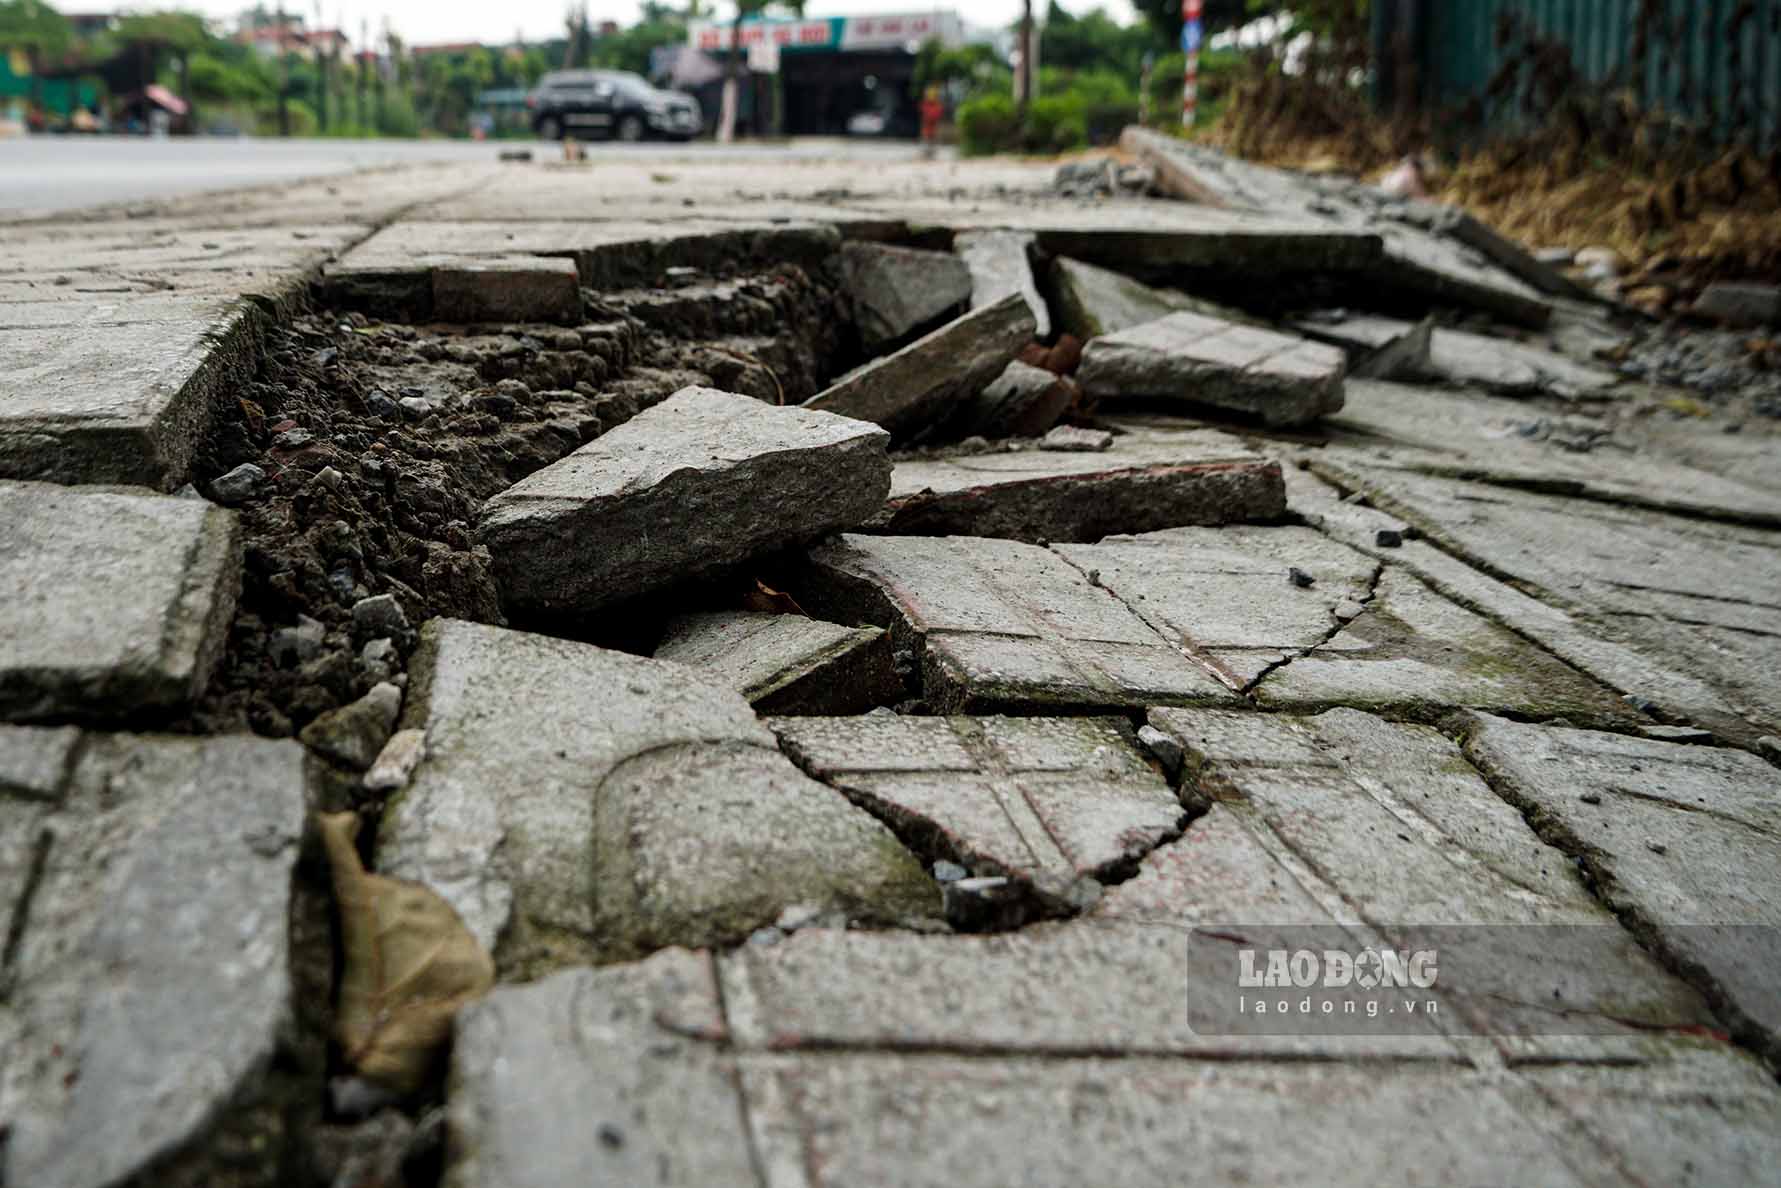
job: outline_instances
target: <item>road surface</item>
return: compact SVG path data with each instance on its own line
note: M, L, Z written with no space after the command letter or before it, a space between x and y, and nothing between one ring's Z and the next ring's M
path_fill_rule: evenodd
M529 147L517 142L211 138L154 139L133 137L35 136L0 141L0 218L39 215L91 206L158 200L207 191L294 181L370 167L423 162L487 162L503 149ZM633 157L683 157L689 153L730 158L804 156L856 159L886 163L914 159L920 150L910 142L825 139L808 139L785 144L589 145L589 153ZM532 145L540 152L556 152L555 144Z

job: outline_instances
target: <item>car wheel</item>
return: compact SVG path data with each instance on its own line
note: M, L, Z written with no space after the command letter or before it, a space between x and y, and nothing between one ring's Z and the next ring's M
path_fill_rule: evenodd
M621 142L634 143L641 141L644 135L644 125L642 119L634 113L621 118L617 125L616 132L617 137Z
M564 131L561 123L555 116L544 116L537 122L536 129L537 135L543 140L560 140Z

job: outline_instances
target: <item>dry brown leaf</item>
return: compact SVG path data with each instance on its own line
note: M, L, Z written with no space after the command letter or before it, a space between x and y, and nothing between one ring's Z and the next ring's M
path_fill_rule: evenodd
M341 924L344 960L334 1033L350 1066L365 1079L406 1095L423 1088L434 1073L458 1008L486 993L494 983L494 962L448 903L426 886L366 873L354 844L360 822L355 813L318 815L318 826L329 860Z
M805 616L806 613L792 596L769 586L757 579L752 590L746 591L742 598L744 609L759 612Z

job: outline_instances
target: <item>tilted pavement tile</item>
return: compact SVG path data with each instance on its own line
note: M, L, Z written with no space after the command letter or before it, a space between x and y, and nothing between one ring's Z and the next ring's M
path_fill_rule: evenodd
M879 508L891 476L885 432L859 421L799 408L771 407L751 398L706 388L687 388L485 502L478 530L508 606L532 612L584 613L735 565L755 556L859 523Z
M967 305L972 293L972 276L965 262L953 254L874 243L850 242L842 245L840 256L841 287L851 300L863 350L873 355L899 343Z
M1328 640L1343 623L1335 615L1340 608L1361 606L1370 596L1379 570L1378 563L1309 529L1289 526L1276 528L1236 527L1225 529L1191 528L1106 538L1097 544L1057 545L1054 550L1082 572L1091 575L1169 641L1201 658L1232 690L1245 691L1269 671ZM1288 576L1295 568L1316 578L1316 585L1299 588Z
M888 626L897 647L914 651L921 669L925 697L935 712L988 712L1018 708L1083 710L1236 700L1236 695L1148 627L1135 613L1054 552L1033 545L983 538L875 537L850 534L811 550L797 591L803 604L839 620Z
M1049 278L1059 306L1059 327L1084 341L1125 330L1183 310L1234 322L1251 322L1247 315L1210 301L1193 298L1176 290L1152 288L1124 274L1060 256L1051 262Z
M447 1111L452 1135L444 1182L450 1188L555 1188L571 1182L660 1185L664 1188L758 1184L733 1058L717 1045L725 1030L708 955L672 949L636 965L569 970L527 985L500 987L458 1016Z
M1034 337L1037 325L1023 297L1013 293L994 304L970 312L893 353L874 360L840 378L806 402L804 408L843 415L881 425L899 439L909 438L953 415L961 402L976 397Z
M696 669L711 680L737 690L761 713L792 714L853 714L902 700L902 683L896 671L888 633L877 627L851 628L794 614L735 611L683 615L670 622L653 656Z
M171 489L184 481L195 452L226 389L248 371L257 352L265 316L251 303L195 300L183 307L156 304L161 320L124 322L83 333L66 324L0 330L0 477L75 483L124 483ZM5 305L0 305L0 324L5 322Z
M1346 361L1340 350L1287 335L1228 322L1182 311L1088 342L1077 379L1087 395L1104 398L1133 397L1159 398L1253 414L1272 426L1301 425L1342 409Z
M1088 453L1025 451L897 462L893 469L889 502L867 528L891 534L960 535L1042 541L1094 541L1115 532L1133 533L1186 525L1208 525L1275 520L1285 513L1285 495L1279 465L1233 436L1210 430L1175 435L1169 442L1117 442L1110 450Z
M0 1016L0 1115L8 1130L0 1164L5 1183L45 1188L98 1188L136 1178L163 1184L215 1183L225 1167L229 1184L276 1183L288 1108L267 1069L285 1046L292 1010L287 932L292 880L305 810L303 752L294 742L237 737L202 739L91 734L74 749L64 733L0 726L0 853L30 855L24 868L7 865L0 887L12 902ZM16 780L40 783L46 746L67 762L50 789L18 794ZM10 886L14 869L31 871L22 888Z
M1695 722L1737 739L1750 730L1728 701L1703 682L1601 635L1567 612L1504 583L1422 539L1406 521L1373 508L1341 498L1337 490L1308 472L1289 466L1282 471L1287 480L1290 509L1338 541L1409 571L1448 599L1504 625L1630 699L1680 719ZM1390 546L1380 545L1380 533L1392 533Z
M1277 847L1314 882L1330 888L1373 929L1408 949L1431 947L1439 954L1438 990L1459 1004L1466 1022L1510 1051L1574 1054L1581 1050L1642 1053L1654 1034L1685 1032L1712 1024L1706 1002L1649 955L1590 891L1567 853L1544 842L1469 764L1457 745L1429 727L1392 723L1352 709L1333 710L1312 718L1187 709L1157 709L1150 724L1175 738L1188 752L1185 790L1226 806L1277 840Z
M1590 875L1605 903L1628 918L1631 927L1669 962L1684 970L1729 1020L1735 1034L1774 1061L1781 1057L1781 813L1775 768L1745 752L1562 728L1526 725L1480 715L1466 741L1466 752L1531 819L1550 843L1573 855Z
M1037 246L1036 238L1031 232L999 231L963 231L954 236L953 249L966 264L972 276L970 308L977 309L993 304L1015 293L1024 297L1035 320L1035 338L1042 341L1051 339L1053 329L1050 309L1038 286L1033 267Z
M202 500L134 492L0 481L0 719L123 719L135 714L176 711L200 695L221 655L239 591L242 546L235 514Z
M972 877L1009 877L1045 911L1054 913L1088 905L1100 897L1101 883L1136 868L1137 861L1162 841L1179 833L1187 816L1172 791L1135 745L1124 719L913 717L874 714L853 718L775 718L768 721L784 749L807 773L833 786L884 821L925 858L941 858L962 865Z
M426 730L427 752L407 787L386 811L377 854L381 871L433 886L493 953L504 976L529 976L568 964L631 958L665 945L727 943L742 939L792 906L807 904L869 921L918 923L939 915L939 889L885 827L791 765L741 695L679 665L493 627L437 618L423 627L402 726Z

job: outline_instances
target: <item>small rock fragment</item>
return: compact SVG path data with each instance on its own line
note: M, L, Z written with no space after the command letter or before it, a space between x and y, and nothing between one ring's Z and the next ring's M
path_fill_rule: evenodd
M1057 425L1050 430L1040 439L1039 446L1041 450L1053 452L1098 452L1110 449L1114 441L1113 432L1068 425Z
M409 626L405 613L393 595L382 594L360 600L353 606L352 616L355 632L364 636L380 637L397 635L406 632Z
M242 463L212 482L212 493L217 502L230 506L245 502L257 493L266 477L263 469L252 463Z
M1296 567L1289 567L1288 576L1291 583L1298 588L1307 589L1315 585L1316 577Z
M299 735L300 741L313 750L352 769L361 771L369 767L389 739L401 707L402 693L394 684L380 683L358 700L317 717Z
M405 729L391 735L364 776L362 785L369 791L391 791L404 787L426 753L424 729Z
M299 615L297 626L280 628L274 631L269 642L268 651L273 663L282 667L306 662L320 653L325 636L325 628L320 622L307 616Z
M1404 535L1397 530L1381 529L1376 532L1375 540L1376 546L1384 548L1401 548L1404 542Z
M1138 739L1160 763L1166 776L1172 782L1178 778L1184 761L1185 755L1182 745L1171 736L1153 726L1146 725L1137 730Z

